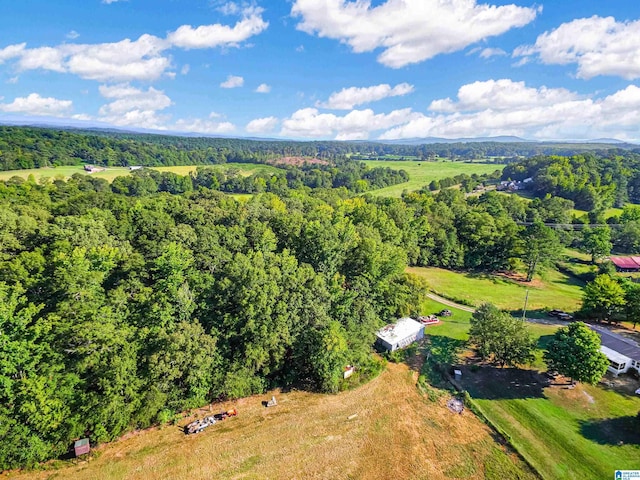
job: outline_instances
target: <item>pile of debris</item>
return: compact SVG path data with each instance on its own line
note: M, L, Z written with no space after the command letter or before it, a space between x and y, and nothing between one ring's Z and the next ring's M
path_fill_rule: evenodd
M447 407L454 413L462 414L464 410L464 403L461 399L454 397L447 401Z
M185 434L194 434L202 432L206 428L218 422L237 415L237 411L235 408L224 412L209 416L203 418L190 423L184 427Z

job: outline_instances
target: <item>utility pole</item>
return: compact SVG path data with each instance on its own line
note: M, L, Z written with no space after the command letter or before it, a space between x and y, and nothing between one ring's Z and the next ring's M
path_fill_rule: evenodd
M526 313L528 301L529 291L529 289L526 290L526 295L524 305L522 319L525 320L526 320Z

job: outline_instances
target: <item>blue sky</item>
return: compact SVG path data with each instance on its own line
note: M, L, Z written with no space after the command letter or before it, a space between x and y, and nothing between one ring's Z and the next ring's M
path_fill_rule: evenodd
M25 119L40 121L55 118L61 123L237 136L362 140L439 137L449 138L512 135L541 140L612 138L640 142L640 1L565 0L539 3L463 0L281 0L242 2L207 0L24 0L0 3L0 120Z

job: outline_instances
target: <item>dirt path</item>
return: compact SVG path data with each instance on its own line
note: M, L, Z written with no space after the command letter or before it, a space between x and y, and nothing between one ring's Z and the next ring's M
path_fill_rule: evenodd
M447 306L453 307L471 313L475 312L475 308L459 304L442 297L433 293L427 293L427 297L433 300L443 304Z

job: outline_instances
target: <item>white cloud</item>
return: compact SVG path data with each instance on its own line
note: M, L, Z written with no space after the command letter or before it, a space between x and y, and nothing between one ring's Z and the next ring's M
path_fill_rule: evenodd
M243 18L233 27L219 24L200 26L195 28L190 25L184 25L168 35L167 40L173 45L184 49L205 48L211 48L221 46L235 46L251 37L260 33L268 27L268 22L263 21L262 14L263 10L259 8L248 8L243 11Z
M611 95L599 98L592 96L583 96L565 89L527 87L524 83L503 79L469 84L461 87L456 101L449 99L436 100L430 105L431 114L420 114L406 123L394 127L380 135L381 140L435 136L451 138L508 135L542 139L585 139L609 136L629 140L638 140L640 136L637 127L640 123L640 88L632 85Z
M293 137L313 137L324 138L333 137L338 140L351 140L368 139L371 132L390 128L410 121L415 115L409 108L393 111L387 114L375 114L371 109L359 110L354 110L343 116L338 116L333 114L321 113L315 108L306 108L297 111L282 123L281 135Z
M577 64L577 77L587 79L601 75L615 75L629 80L640 78L640 20L629 22L618 22L612 17L594 17L578 19L560 25L557 29L543 33L537 39L534 45L519 46L514 52L514 56L526 58L537 56L543 64Z
M480 57L483 58L489 58L493 56L505 56L508 54L503 49L497 48L484 48L480 53Z
M190 66L189 64L185 64L181 69L181 72L179 72L183 75L187 75L188 74L190 70Z
M273 132L276 128L279 122L278 118L272 116L270 117L260 118L252 120L246 125L245 130L250 133L266 133Z
M343 0L296 0L292 8L291 15L302 18L297 28L307 33L338 40L350 46L355 53L369 52L380 48L384 50L378 57L379 62L389 67L398 68L429 59L439 54L455 52L486 38L502 34L515 27L521 27L531 22L539 10L513 5L498 6L483 4L477 4L476 0L388 0L373 8L368 0L350 2Z
M73 40L78 38L80 35L77 31L73 30L70 31L70 32L66 34L66 38Z
M68 113L73 104L71 100L62 100L51 97L43 97L36 93L32 93L25 97L16 97L12 103L4 104L0 104L0 111L10 113L19 113L27 115L31 115L62 116Z
M386 84L360 88L356 87L344 88L339 92L335 92L331 94L328 101L324 103L318 102L316 106L331 109L350 110L359 105L376 101L389 97L402 96L414 92L414 86L407 83L401 83L392 88L390 85Z
M171 66L171 59L166 52L172 48L190 49L194 48L237 47L242 42L266 29L269 24L262 19L262 9L251 7L242 10L243 18L232 27L219 24L194 27L185 25L168 34L166 39L143 33L137 40L126 39L116 42L96 44L63 44L56 46L45 46L28 49L25 43L8 46L0 50L0 64L10 59L17 59L17 70L22 71L40 69L74 74L82 78L104 82L126 82L135 80L148 81L156 80L167 73Z
M22 43L20 44L10 45L0 50L0 64L4 63L5 61L13 58L18 57L24 52L27 43Z
M240 76L237 76L229 75L226 81L222 82L220 85L221 88L224 88L228 89L242 87L244 84L244 78Z
M102 0L102 3L106 4L110 4L115 3L119 1L127 1L125 0Z
M497 111L508 110L534 104L547 106L562 102L568 99L572 100L578 97L564 88L550 89L544 86L538 89L525 86L525 82L515 82L509 79L501 79L499 80L478 81L460 87L458 91L458 100L455 104L450 98L435 100L430 104L429 110L440 112L448 112L489 109Z
M86 114L75 114L70 117L76 120L87 121L93 120L92 119L92 117Z
M301 53L305 51L305 49L304 45L298 45L300 46L296 47L295 51L299 53Z
M229 122L217 122L209 120L197 119L179 119L170 128L173 130L185 132L192 132L210 134L227 134L235 131L236 126Z
M268 93L271 91L271 87L267 84L263 83L256 88L255 92L258 93Z
M17 76L15 76L10 78L5 82L9 84L14 84L18 83L19 79L19 77Z
M121 126L131 126L158 129L165 129L164 125L169 117L157 113L172 105L171 99L161 91L150 87L145 91L125 84L109 86L103 85L99 87L100 94L105 98L113 100L111 102L102 106L99 111L101 121Z

